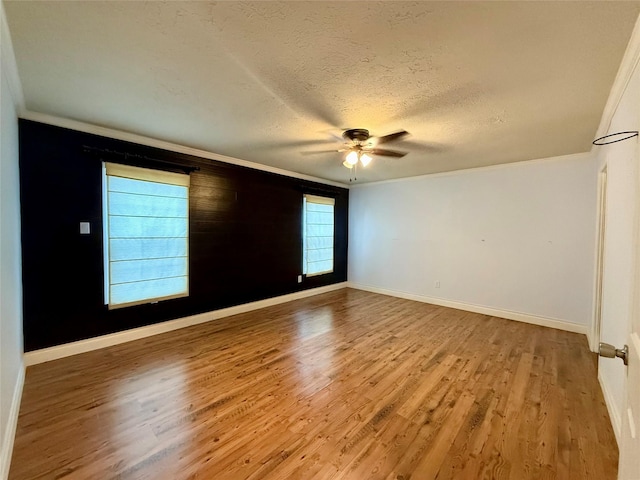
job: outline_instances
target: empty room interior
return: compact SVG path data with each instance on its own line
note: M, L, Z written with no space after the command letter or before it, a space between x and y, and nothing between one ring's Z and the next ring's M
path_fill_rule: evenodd
M481 479L640 479L640 23L639 1L421 1L182 1L0 1L1 92L0 99L0 479L379 479L384 480Z

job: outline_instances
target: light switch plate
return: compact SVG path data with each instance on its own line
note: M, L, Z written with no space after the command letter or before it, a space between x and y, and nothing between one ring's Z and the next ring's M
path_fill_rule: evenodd
M80 222L80 234L90 234L90 222Z

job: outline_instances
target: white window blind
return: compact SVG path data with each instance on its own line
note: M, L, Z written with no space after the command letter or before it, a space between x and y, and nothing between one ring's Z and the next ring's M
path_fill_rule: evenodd
M181 174L108 163L104 163L103 205L105 264L105 303L111 308L115 308L186 296L188 295L188 229L189 176Z
M309 195L304 195L303 220L303 273L309 276L333 272L334 259L334 210L335 200L331 198Z

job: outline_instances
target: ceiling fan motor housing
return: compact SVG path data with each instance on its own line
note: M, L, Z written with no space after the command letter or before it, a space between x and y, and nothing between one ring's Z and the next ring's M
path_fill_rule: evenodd
M367 141L370 137L369 131L366 129L350 129L343 132L343 139L353 141L363 142Z

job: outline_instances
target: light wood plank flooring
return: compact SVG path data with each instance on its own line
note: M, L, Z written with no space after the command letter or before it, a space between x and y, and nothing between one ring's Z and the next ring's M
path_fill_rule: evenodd
M398 480L461 479L616 479L617 447L596 376L596 358L581 335L349 289L346 289L28 368L9 479L377 479Z

